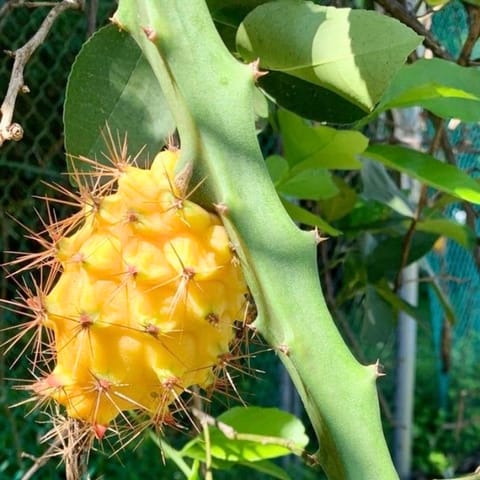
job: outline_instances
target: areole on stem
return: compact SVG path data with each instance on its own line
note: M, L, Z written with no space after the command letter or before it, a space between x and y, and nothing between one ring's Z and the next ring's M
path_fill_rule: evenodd
M226 49L217 33L204 0L159 0L155 2L122 0L113 21L133 36L149 61L175 117L182 145L182 164L194 164L194 178L206 178L201 190L203 204L224 206L222 218L243 262L246 276L259 311L256 327L277 352L287 368L303 400L320 442L319 461L330 479L397 479L382 432L375 382L378 375L376 366L362 366L354 358L343 341L326 307L321 291L316 265L316 240L314 232L302 232L294 225L279 200L264 164L255 133L252 103L254 80L251 68L236 61Z

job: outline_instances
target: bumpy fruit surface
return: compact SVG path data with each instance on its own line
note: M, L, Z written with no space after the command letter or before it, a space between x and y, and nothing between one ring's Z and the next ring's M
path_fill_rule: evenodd
M140 410L155 418L166 417L182 392L194 385L206 388L215 381L215 368L233 340L233 322L242 316L246 287L238 263L234 261L227 234L218 217L192 202L175 185L173 173L179 152L166 150L157 156L148 170L127 165L119 175L117 188L84 210L79 227L58 242L56 255L62 274L47 296L45 326L54 332L53 354L55 365L53 371L37 382L35 389L39 395L54 399L65 407L69 416L89 422L99 431L124 411Z

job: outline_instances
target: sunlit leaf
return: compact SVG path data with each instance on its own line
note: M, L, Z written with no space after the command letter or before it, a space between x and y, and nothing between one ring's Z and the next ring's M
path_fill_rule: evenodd
M322 218L299 206L283 198L282 197L282 202L286 210L289 214L293 220L299 223L316 227L320 230L320 234L321 233L327 234L331 236L337 236L343 233L332 226Z
M324 199L319 201L319 206L323 217L329 222L337 220L343 217L352 211L357 201L357 193L341 178L337 176L333 176L332 178L338 190L338 194L330 198Z
M467 122L480 121L480 69L472 67L464 67L452 62L440 59L421 59L410 65L405 65L394 79L377 108L377 113L392 108L403 108L413 106L420 106L444 118L458 118Z
M303 199L317 200L330 198L338 193L338 189L332 179L330 172L325 169L310 169L303 170L279 183L277 187L278 191L287 196L291 196L296 198Z
M476 238L475 233L468 226L459 224L459 223L451 219L443 218L432 218L418 221L415 227L418 231L433 233L447 237L455 241L460 245L467 249L471 249L474 246Z
M370 111L380 99L384 91L411 51L420 43L421 37L396 20L372 11L320 6L299 0L281 0L260 5L244 19L237 32L237 44L239 52L247 62L260 58L261 67L267 70L279 71L333 91L353 102L366 111Z
M303 451L308 442L302 422L293 415L275 408L247 407L235 407L221 414L217 419L217 426L210 427L210 440L209 451L212 457L225 461L234 462L256 462ZM185 455L197 458L200 454L205 459L205 447L203 436L199 436L187 444L181 452ZM235 431L235 438L226 436L224 431ZM241 435L248 436L241 439Z
M368 147L368 139L359 132L346 130L337 130L330 127L309 125L305 120L298 116L285 110L279 110L278 117L283 139L285 157L291 167L295 171L314 168L343 169L356 169L361 167L361 163L357 157Z
M372 161L365 159L360 173L362 178L363 190L362 194L364 198L378 201L383 203L403 216L412 217L414 214L414 209L411 205L407 197L397 186L382 164L381 163Z
M370 145L363 155L369 158L376 160L391 168L407 174L430 186L464 200L474 203L480 203L480 184L460 169L452 165L443 163L432 156L416 150L394 145L378 145Z

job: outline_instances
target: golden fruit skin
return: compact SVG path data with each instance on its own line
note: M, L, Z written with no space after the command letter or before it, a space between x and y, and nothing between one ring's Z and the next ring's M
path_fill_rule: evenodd
M149 170L128 166L120 176L116 192L103 197L96 209L84 209L85 217L81 227L58 243L57 259L61 266L62 274L46 299L46 327L54 331L56 364L51 374L38 384L38 388L64 406L71 417L82 419L94 425L107 425L124 411L135 409L156 417L165 415L169 406L182 391L194 385L206 388L214 381L213 370L233 339L233 322L241 318L246 288L240 268L234 260L227 235L218 217L181 196L174 185L174 169L180 152L164 151L157 155Z

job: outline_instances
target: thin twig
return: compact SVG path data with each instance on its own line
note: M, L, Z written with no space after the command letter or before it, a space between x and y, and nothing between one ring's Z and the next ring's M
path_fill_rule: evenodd
M35 51L44 41L56 19L65 11L71 9L81 9L83 6L83 0L63 0L52 8L33 37L23 46L15 51L10 53L15 59L8 88L4 100L0 109L1 116L0 125L0 147L7 140L20 141L23 137L23 128L17 123L12 123L16 100L19 92L28 93L28 88L24 83L24 79L23 75L25 67L30 58Z
M21 478L21 480L29 480L34 477L34 476L52 457L58 448L61 441L57 440L45 451L43 455L37 458L29 469Z
M479 7L469 4L464 4L468 15L469 21L469 31L461 52L457 60L457 63L462 66L466 66L470 65L470 58L474 47L480 35L480 11Z
M415 32L424 37L424 45L431 50L436 57L442 58L448 60L453 60L449 54L433 36L429 30L420 22L418 21L416 17L409 13L401 3L396 0L375 0L378 4L384 8L386 12L390 13L394 17L414 30Z
M88 13L87 18L88 18L87 25L87 38L91 36L96 31L97 27L98 2L98 0L90 0L88 9Z
M400 267L397 274L394 284L394 291L397 292L402 284L402 272L408 263L414 234L418 223L420 221L423 210L427 204L428 196L428 189L426 184L422 184L419 198L415 212L404 238L402 247ZM443 120L441 118L431 115L435 125L435 135L430 146L428 153L432 155L436 152L441 142L444 131L442 127Z

